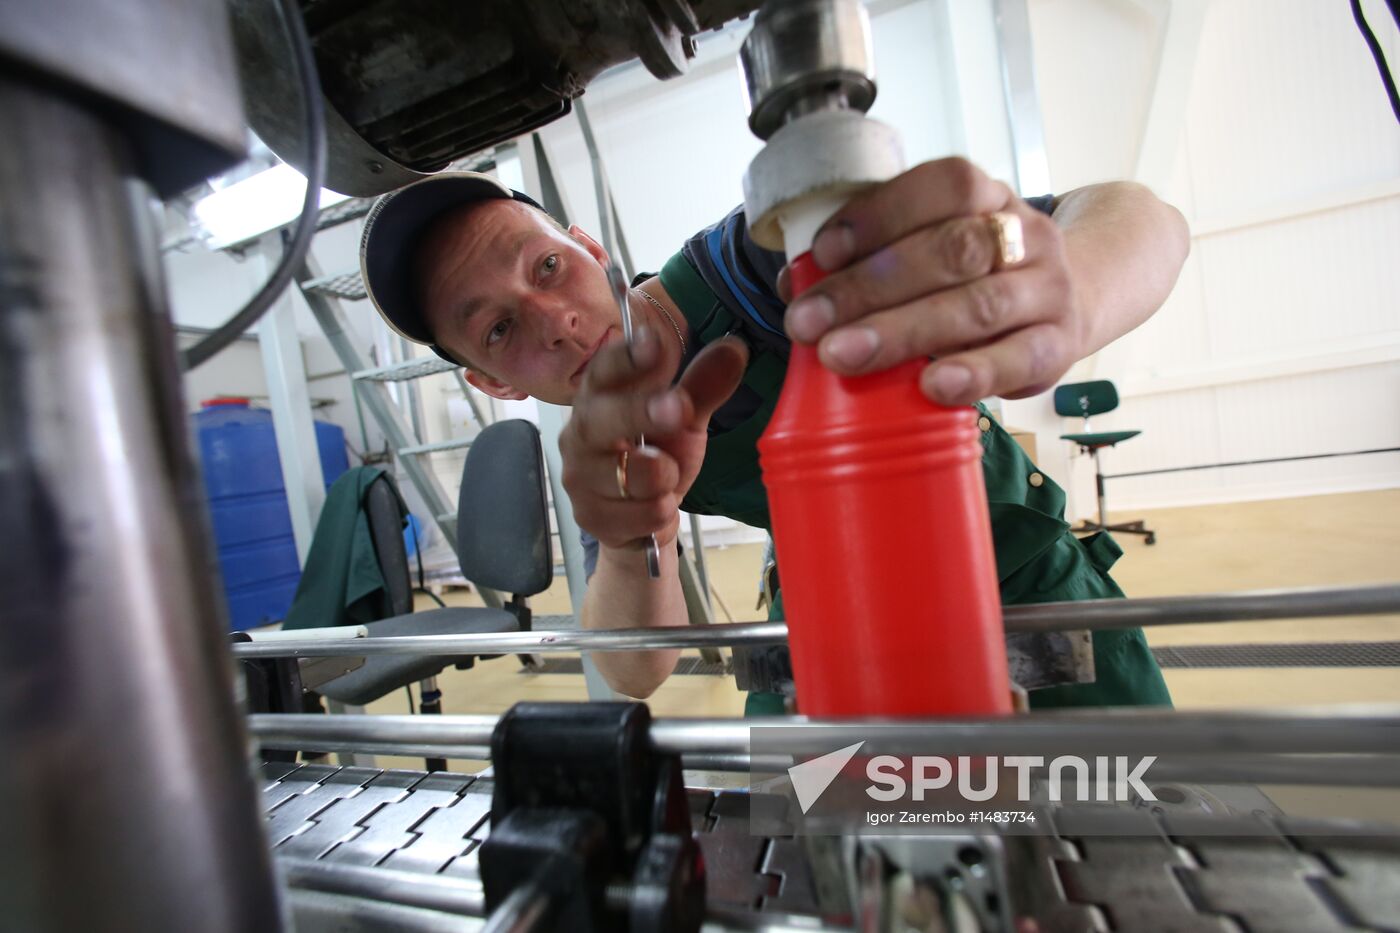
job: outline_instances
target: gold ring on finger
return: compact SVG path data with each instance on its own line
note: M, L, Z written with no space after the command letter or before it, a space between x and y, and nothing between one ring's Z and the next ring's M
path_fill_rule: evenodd
M1026 249L1023 222L1018 215L1005 211L997 211L986 216L997 243L998 251L997 262L994 266L998 269L1016 266L1026 259Z
M628 482L627 471L629 452L628 450L624 450L619 453L618 460L616 467L616 479L618 491L621 499L625 500L630 499L628 487Z

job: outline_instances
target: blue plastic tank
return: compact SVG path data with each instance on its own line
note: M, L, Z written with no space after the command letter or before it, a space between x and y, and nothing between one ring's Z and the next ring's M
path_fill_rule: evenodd
M232 630L243 630L283 620L290 606L301 577L271 412L251 407L247 398L214 398L202 402L203 410L193 416L225 596ZM343 429L317 420L315 429L324 483L327 487L349 467Z

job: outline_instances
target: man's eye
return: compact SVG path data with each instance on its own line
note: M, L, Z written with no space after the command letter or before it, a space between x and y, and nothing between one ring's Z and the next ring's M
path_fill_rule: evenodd
M503 319L495 324L487 333L486 344L489 346L504 338L508 332L510 324L509 319Z
M542 273L549 274L555 272L559 264L559 258L556 254L551 254L544 259L541 265Z

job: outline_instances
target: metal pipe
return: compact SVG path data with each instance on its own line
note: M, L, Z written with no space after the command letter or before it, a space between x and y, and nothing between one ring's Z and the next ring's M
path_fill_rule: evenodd
M1144 708L1038 713L1006 718L896 722L878 721L812 720L797 716L747 720L723 719L660 719L651 724L652 745L658 751L687 755L745 755L751 752L751 734L759 729L761 752L807 753L822 754L852 742L866 741L861 754L891 752L946 755L1177 754L1388 754L1400 747L1400 705L1246 712L1184 712ZM260 714L249 717L252 733L268 746L320 749L325 741L414 748L488 746L497 718L488 716L324 716L300 714Z
M400 400L401 406L407 409L411 430L419 445L428 441L423 426L423 421L421 397L418 380L405 380L402 384L405 390ZM414 356L410 342L400 335L398 342L399 360L411 360Z
M405 906L388 902L289 887L287 901L293 927L296 931L346 931L348 918L353 917L355 926L348 928L363 933L371 931L392 931L396 933L462 933L479 928L479 922L463 919L461 915Z
M1099 448L1095 447L1091 451L1094 464L1098 513L1100 528L1108 528L1108 515L1106 503L1106 495L1104 485L1104 479L1101 468Z
M748 771L752 767L753 761L752 756L745 754L689 753L682 754L683 768L687 770L700 771L735 772Z
M548 870L548 863L537 870L534 878L517 886L489 916L481 929L481 933L530 933L543 928L553 902L548 890L545 874Z
M350 896L477 917L485 914L485 894L479 882L445 876L298 858L277 857L277 869L289 887Z
M262 748L311 751L340 756L339 764L374 767L373 758L381 755L423 759L434 758L467 761L490 761L490 747L483 745L431 743L416 744L391 741L361 741L350 739L331 739L317 738L313 741L307 741L294 735L273 735L260 743ZM345 757L350 755L363 756L369 760L369 765L358 761L346 761Z
M508 633L499 635L390 636L332 641L291 639L233 645L235 657L289 657L396 655L427 655L569 653L581 651L618 651L657 647L699 648L730 644L780 644L786 641L786 626L781 623L746 623L671 629L664 631L645 629Z
M1400 758L1395 755L1266 755L1262 756L1225 756L1169 758L1153 763L1151 770L1152 782L1236 783L1350 787L1400 787Z
M341 929L351 915L358 924L353 928L440 931L483 930L487 927L462 923L461 916L481 917L484 913L484 896L479 885L469 881L419 873L278 858L292 891L291 901L298 920L305 918L309 929L328 929L331 918L336 922L335 929ZM712 904L706 908L705 930L755 933L849 933L849 926L828 926L814 917L782 914L766 911L759 913ZM406 907L426 907L457 916L443 916L439 922L435 915L401 911ZM351 902L302 900L329 894L358 899ZM440 894L447 898L444 907L433 907L433 899ZM474 898L480 898L480 906L473 910Z
M324 743L352 743L359 749L371 744L384 747L419 747L466 746L488 747L499 717L480 715L442 715L430 717L407 715L379 715L255 714L248 717L251 732L264 747L289 747L303 742L308 749L325 750Z
M699 515L690 512L688 518L691 535L691 553L695 566L701 593L710 612L713 616L713 605L706 561L704 540Z
M71 100L20 85L9 72L0 87L0 404L0 526L12 543L0 565L0 840L0 895L6 928L31 931L281 930L282 921L226 648L224 619L178 382L179 368L160 275L151 196L135 178L134 156L109 119L90 114Z
M946 720L921 722L814 720L797 717L744 723L731 720L659 720L653 723L652 740L657 749L682 753L737 753L750 751L751 727L790 727L782 740L761 738L762 750L821 755L845 744L866 740L862 753L910 753L949 755L1173 754L1388 753L1400 746L1400 706L1357 707L1343 713L1334 708L1248 712L1177 712L1169 709L1133 708L1046 712L999 719Z
M1117 629L1156 625L1201 624L1230 621L1261 621L1316 617L1400 614L1400 583L1358 587L1320 587L1207 595L1095 600L1004 607L1007 632L1049 632L1078 629ZM508 654L513 653L570 653L580 651L617 651L656 648L693 648L785 644L787 627L780 622L720 624L701 628L629 629L477 635L401 636L334 642L290 639L233 645L234 657L307 657L324 656Z
M476 398L476 393L466 380L462 369L458 368L451 371L479 429L484 429L493 421L488 421L482 411Z
M275 862L290 889L359 897L366 901L430 909L463 916L482 917L485 913L484 890L479 882L445 876L331 862L279 857ZM707 929L746 931L757 933L807 933L850 928L821 926L815 918L769 913L757 914L712 904L706 908ZM520 887L520 905L544 907L546 903L529 884ZM496 922L519 914L512 910L508 914L494 913L487 923ZM502 929L524 929L520 927L506 927ZM466 929L459 924L452 929ZM510 905L509 897L502 910Z
M1216 594L1066 602L1027 606L1008 606L1004 612L1008 632L1049 632L1070 629L1118 629L1162 625L1260 621L1321 617L1378 615L1400 613L1400 583L1352 587L1311 587Z
M1015 165L1016 190L1024 196L1052 191L1045 139L1034 69L1034 54L1027 0L993 0L993 19L995 23L1002 78L1002 90Z

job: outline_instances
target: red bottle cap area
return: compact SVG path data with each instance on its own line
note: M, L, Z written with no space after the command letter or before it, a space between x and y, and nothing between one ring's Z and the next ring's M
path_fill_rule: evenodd
M247 397L228 397L220 396L202 400L200 406L206 409L216 407L249 407L251 400Z

